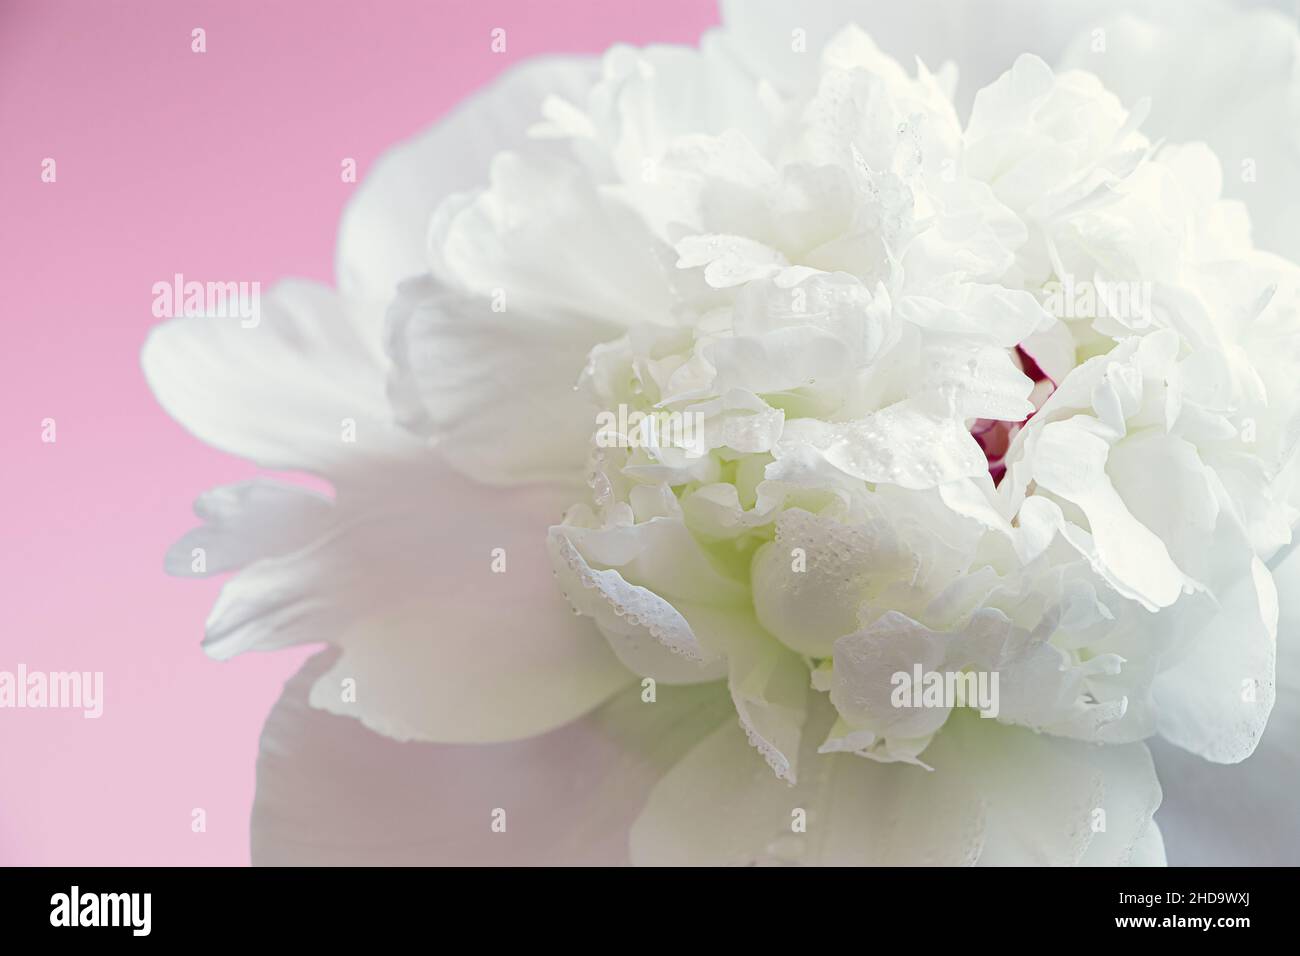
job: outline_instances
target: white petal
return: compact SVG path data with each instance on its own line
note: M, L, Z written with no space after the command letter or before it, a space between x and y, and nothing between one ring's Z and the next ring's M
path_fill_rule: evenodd
M1144 834L1134 843L1129 854L1129 865L1136 867L1163 867L1169 865L1167 858L1164 837L1154 818L1146 828ZM1085 857L1085 865L1091 865L1089 860Z
M900 300L898 312L903 318L932 331L951 333L956 336L978 336L981 341L990 341L1005 348L1019 344L1047 320L1047 314L1032 296L1027 293L967 282L957 286L939 298L928 295L906 295Z
M1159 614L1152 629L1168 629L1178 642L1152 688L1160 733L1165 739L1215 762L1235 763L1249 756L1260 741L1275 700L1275 667L1279 593L1267 568L1254 556L1245 532L1226 507L1221 511L1214 535L1205 540L1205 582L1208 592L1187 597L1176 607Z
M176 576L205 576L233 570L260 558L286 554L306 545L324 531L331 517L332 503L329 498L305 488L260 478L228 485L215 487L203 493L195 502L194 512L205 523L186 533L168 550L165 560L165 571ZM196 561L201 554L202 563L196 568Z
M926 754L934 757L934 772L903 764L882 764L851 754L818 755L815 751L833 716L823 700L805 731L799 783L791 787L771 778L761 759L747 748L740 729L724 725L691 751L654 789L631 834L633 863L655 865L908 865L1090 863L1089 848L1097 846L1096 862L1112 865L1132 861L1147 839L1149 819L1161 796L1144 746L1098 747L1042 736L965 715L954 717ZM1108 810L1106 844L1095 839L1093 824L1098 809ZM806 814L806 833L794 832L800 810Z
M716 340L706 347L705 354L717 372L713 385L717 389L742 389L755 394L779 392L822 383L839 382L849 374L851 366L843 341L835 336L814 327L789 327L754 336L737 336Z
M510 601L496 606L471 600L451 614L445 604L419 601L359 622L338 637L345 654L311 691L312 707L358 718L366 727L392 739L454 743L491 743L525 738L560 727L595 708L615 692L634 683L631 674L620 665L594 630L567 613L559 597L552 601Z
M728 653L729 687L740 721L750 744L756 748L779 778L794 784L797 778L799 752L806 711L809 682L808 669L801 658L763 632L750 615L751 632L731 644Z
M940 734L936 742L953 750L924 754L935 762L936 774L942 772L944 758L965 761L966 769L976 777L980 795L988 809L988 834L980 865L1129 865L1136 862L1162 795L1149 752L1142 743L1098 746L1015 729L989 728L995 722L959 713L949 722L958 732Z
M809 85L818 65L815 55L845 24L856 22L866 29L883 51L907 64L919 57L932 68L953 59L959 70L962 94L958 99L959 106L968 105L974 92L997 77L1018 54L1029 51L1053 60L1069 39L1108 10L1131 4L1135 0L1075 0L1046 4L1033 0L915 0L906 4L869 4L856 0L810 0L794 5L784 0L721 0L727 43L756 76L764 76L784 90ZM792 47L792 30L806 30L806 54Z
M165 410L202 441L275 470L303 470L335 478L382 461L418 453L413 442L393 424L384 391L384 372L376 322L363 317L364 310L318 284L286 280L261 299L260 321L247 327L240 318L190 317L176 319L153 328L143 348L142 365L150 387Z
M499 153L491 163L489 187L473 194L459 194L442 203L433 219L428 239L433 275L443 284L472 295L503 298L507 307L527 315L577 315L627 326L638 322L667 323L672 302L664 274L671 269L672 249L652 235L648 225L637 212L593 181L590 173L557 144L536 144L528 151Z
M559 513L569 492L536 485L506 493L477 486L444 470L385 473L382 499L373 501L379 490L358 496L373 502L366 508L341 500L338 519L327 535L296 553L255 562L226 584L209 619L207 649L213 656L226 657L244 650L326 641L340 645L345 652L313 691L312 705L352 716L389 737L447 742L476 742L512 739L542 732L583 714L633 680L591 626L569 613L551 575L545 547L547 521Z
M597 62L584 58L546 58L529 60L506 72L485 89L473 95L423 134L388 151L376 162L345 209L340 225L336 255L336 272L339 289L360 299L388 303L400 280L428 270L426 239L433 211L444 197L485 183L489 160L498 152L525 144L529 127L541 117L541 103L548 94L575 96L596 78Z
M669 683L695 683L720 679L726 668L718 648L702 641L683 612L653 590L629 583L617 569L594 570L573 540L574 532L558 526L549 531L548 545L558 585L576 612L593 620L623 664L638 675Z
M594 620L621 661L636 673L669 683L691 683L715 680L725 673L736 710L749 738L780 778L794 780L809 676L804 661L762 630L750 607L743 586L721 575L679 519L657 518L642 524L596 531L562 526L550 529L549 546L558 581L575 610ZM611 567L596 571L590 562Z
M923 673L944 671L946 646L965 635L936 633L896 611L890 611L862 630L844 636L835 642L831 697L840 716L852 727L869 729L882 736L908 739L929 737L940 729L951 712L951 706L899 707L894 701L894 675L901 673L910 677L918 665ZM953 661L953 671L967 666ZM988 612L991 617L999 617L999 612ZM1000 622L1006 627L1005 617Z
M842 424L831 424L812 419L800 419L788 423L774 455L779 459L802 446L812 446L832 465L847 475L874 483L896 484L907 489L926 489L959 479L987 474L988 460L960 419L941 418L908 400L896 403L859 420Z
M1041 429L1032 463L1034 480L1043 489L1079 506L1087 517L1089 532L1062 524L1068 540L1093 562L1096 570L1122 594L1139 601L1152 610L1170 606L1191 583L1172 560L1162 540L1132 515L1105 470L1111 446L1088 425L1096 421L1081 416L1068 420L1051 422Z
M1283 1L1277 10L1241 9L1241 5L1215 2L1125 4L1133 10L1098 18L1063 52L1062 65L1090 70L1127 103L1149 96L1152 110L1143 126L1148 135L1178 142L1206 140L1225 165L1225 194L1249 206L1253 238L1262 248L1300 259L1300 230L1291 211L1294 185L1300 173L1300 86L1295 82L1300 64L1300 42L1293 4ZM1100 55L1092 51L1093 31L1104 31L1106 51ZM1201 42L1207 35L1215 37L1212 45Z
M1013 362L1007 348L973 347L967 343L928 346L923 353L929 360L929 369L917 378L914 404L940 418L977 419L1017 422L1026 419L1035 409L1028 400L1034 384Z
M817 717L804 730L798 785L792 786L774 777L760 756L748 746L742 728L726 723L697 745L655 788L630 834L633 864L661 866L810 865L969 864L979 856L981 830L980 808L954 789L926 786L928 773L920 768L882 765L851 754L819 755L816 750L830 723L831 709L821 700ZM806 833L796 829L806 822Z
M842 718L854 729L870 731L882 737L880 752L890 756L894 739L920 739L936 732L948 716L949 707L911 706L903 687L905 707L897 703L895 674L912 675L919 666L922 673L966 673L998 684L963 685L967 708L987 707L987 718L1080 739L1097 740L1101 729L1124 716L1124 700L1106 700L1088 681L1093 674L1114 675L1122 662L1113 655L1096 655L1085 664L1075 664L1070 656L1048 642L1045 635L1018 627L1000 610L985 606L952 630L935 631L896 611L890 611L865 627L836 641L831 695ZM1043 622L1054 629L1057 618L1048 616Z
M721 687L659 688L655 703L643 702L640 687L627 688L590 716L529 741L475 746L395 742L376 735L359 724L307 706L308 691L331 665L329 654L313 657L286 687L263 729L257 767L257 791L252 814L252 853L254 865L625 865L628 861L628 830L653 783L692 745L731 713L731 705ZM494 811L504 810L505 832L493 831Z
M1198 866L1300 865L1300 814L1296 813L1296 794L1300 789L1300 651L1300 550L1296 550L1276 571L1281 608L1278 636L1277 694L1271 717L1257 748L1245 761L1229 766L1212 763L1191 752L1156 739L1151 747L1167 797L1157 817L1166 835L1172 864Z
M678 256L677 267L685 269L704 267L706 283L715 288L729 288L778 274L789 263L781 253L751 238L732 235L697 235L683 238L676 245Z
M887 521L872 521L853 527L794 507L780 514L775 525L775 540L759 547L751 564L753 602L758 618L765 628L792 649L814 657L829 657L835 640L858 629L858 610L875 584L878 589L888 580L908 577L916 573L917 559Z
M508 308L498 312L491 299L452 294L428 278L404 282L387 318L387 349L393 364L388 390L400 423L437 443L442 454L459 470L489 485L532 480L578 480L596 425L596 407L575 387L592 347L614 333L606 326L576 317L553 319L530 316Z

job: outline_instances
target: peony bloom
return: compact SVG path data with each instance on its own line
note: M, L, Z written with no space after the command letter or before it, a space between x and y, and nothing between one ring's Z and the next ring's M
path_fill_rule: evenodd
M743 4L696 49L615 47L600 60L528 64L377 167L340 227L337 292L299 281L277 287L254 330L217 318L185 318L158 328L144 350L145 373L164 407L202 439L271 469L312 472L333 485L332 498L269 478L213 490L198 500L204 524L175 545L168 568L188 574L193 548L204 548L207 574L237 569L208 620L205 647L214 657L320 641L334 645L291 682L264 733L253 833L255 860L267 862L566 862L670 864L1162 864L1161 786L1147 741L1159 738L1183 787L1199 762L1237 764L1256 751L1278 695L1279 592L1273 576L1300 518L1300 267L1253 244L1247 207L1225 196L1225 170L1210 146L1148 138L1143 129L1160 104L1119 99L1093 72L1053 68L1032 52L1010 57L964 105L953 63L905 67L834 6L816 10L815 46L788 10ZM898 674L987 676L996 699L975 700L973 687L923 707L899 705ZM1205 817L1174 801L1180 838ZM1260 754L1296 784L1296 763Z

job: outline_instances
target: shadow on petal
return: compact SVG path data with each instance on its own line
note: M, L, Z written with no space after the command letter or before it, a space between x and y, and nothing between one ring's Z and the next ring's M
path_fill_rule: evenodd
M312 685L334 664L335 652L316 654L286 685L263 730L257 766L257 791L252 816L252 858L255 865L622 865L628 862L628 831L653 785L693 744L734 713L724 685L657 688L655 702L644 702L642 686L634 683L599 710L556 731L523 741L479 746L401 743L374 734L356 721L314 709L306 702ZM494 832L492 826L496 810L504 810L505 832Z

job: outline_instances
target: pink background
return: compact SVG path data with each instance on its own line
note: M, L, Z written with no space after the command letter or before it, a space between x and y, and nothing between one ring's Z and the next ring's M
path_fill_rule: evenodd
M199 650L202 624L220 582L171 580L161 572L164 550L192 521L190 502L205 487L251 476L252 466L199 445L154 404L139 370L138 352L153 319L151 285L178 272L196 280L270 282L287 275L330 279L338 214L355 186L339 182L342 157L356 157L362 177L385 147L418 131L512 63L542 52L598 52L613 42L692 41L717 18L712 0L616 3L599 0L368 2L4 0L0 4L0 302L4 332L0 403L0 669L104 671L105 709L100 720L85 720L79 711L0 710L0 862L14 864L242 864L248 861L247 827L258 733L279 688L306 653L255 655L218 665ZM508 53L490 53L490 30L507 29ZM190 30L207 30L207 53L190 52ZM41 443L41 420L57 421L57 443ZM191 833L191 810L206 810L207 833ZM57 161L57 183L41 183L41 162Z

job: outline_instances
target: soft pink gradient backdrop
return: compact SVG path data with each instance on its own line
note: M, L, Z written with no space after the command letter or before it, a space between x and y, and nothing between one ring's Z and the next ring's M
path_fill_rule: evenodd
M271 282L286 275L330 279L336 224L354 185L339 182L342 157L356 157L362 177L387 145L414 134L515 61L544 52L598 52L614 42L692 42L717 19L713 0L655 0L651 2L450 0L411 2L0 0L0 302L4 333L0 401L0 670L99 670L105 673L105 711L97 722L76 712L0 710L0 864L245 864L258 733L281 684L305 654L254 655L218 665L199 650L203 620L220 584L167 579L160 569L167 544L193 524L190 501L207 486L251 476L252 466L199 445L155 405L139 372L138 351L151 324L152 284L179 272L191 279ZM490 53L490 30L508 30L508 53ZM190 52L190 30L207 30L207 53ZM57 420L57 444L41 443L41 420ZM57 183L40 182L43 158L57 161ZM207 812L207 833L190 832L194 807Z

